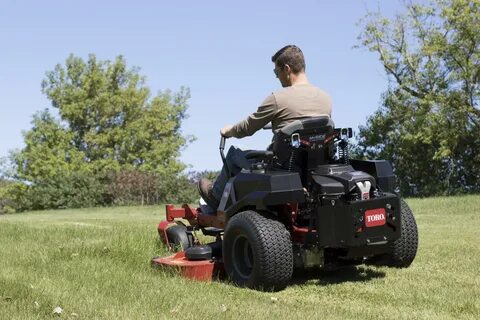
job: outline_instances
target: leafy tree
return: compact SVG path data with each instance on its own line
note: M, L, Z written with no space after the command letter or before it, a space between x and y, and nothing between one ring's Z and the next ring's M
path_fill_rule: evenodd
M120 55L114 62L106 61L98 61L94 55L90 55L87 63L72 54L66 61L65 67L57 65L53 71L49 72L42 84L43 91L52 102L52 106L58 109L62 121L66 123L69 131L73 134L72 141L76 150L84 153L86 162L94 164L96 170L127 168L135 168L162 173L178 173L186 167L178 161L181 149L189 140L181 135L181 121L185 118L189 91L183 87L176 95L168 91L160 93L152 99L149 88L145 86L145 78L138 73L138 69L128 69L124 60Z
M366 126L361 127L359 143L363 156L370 158L384 158L392 160L403 194L413 193L413 187L422 195L480 191L480 111L479 107L480 89L480 0L436 0L427 5L412 3L406 4L406 13L399 15L394 19L387 19L376 13L369 13L362 22L362 32L359 37L360 46L378 54L389 79L389 89L384 93L382 107L368 119Z
M23 192L27 192L38 201L26 207L33 208L68 207L89 206L99 204L108 204L108 180L112 172L127 171L138 171L166 177L176 177L186 166L179 161L180 150L193 138L183 136L180 129L182 121L186 116L187 102L189 95L188 89L182 88L178 93L162 92L152 97L149 89L145 84L145 79L136 68L127 69L125 60L120 56L113 61L97 61L95 55L90 55L87 61L70 54L64 66L58 64L53 71L48 72L42 83L42 91L52 101L52 106L58 115L58 119L50 111L46 110L35 115L32 122L33 128L24 134L26 147L14 156L18 179L29 182L30 186L19 188Z
M32 122L33 127L28 132L24 133L24 141L26 145L20 152L14 155L15 160L17 164L17 175L23 180L35 183L47 181L56 177L62 176L70 172L88 171L92 169L85 161L85 153L75 148L73 141L74 135L72 131L65 128L51 114L48 110L34 114Z

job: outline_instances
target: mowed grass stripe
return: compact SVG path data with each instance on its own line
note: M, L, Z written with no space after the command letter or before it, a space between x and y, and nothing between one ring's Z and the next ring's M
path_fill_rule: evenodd
M59 305L64 310L60 318L68 319L271 319L480 319L480 239L478 229L480 225L480 196L453 197L408 200L416 217L420 234L419 254L409 269L362 266L331 272L314 271L297 275L286 290L276 293L267 293L238 288L227 282L204 283L188 281L166 271L152 268L149 261L153 256L169 254L158 241L156 226L164 214L164 206L104 208L33 212L0 216L0 319L49 319L55 317L52 310Z

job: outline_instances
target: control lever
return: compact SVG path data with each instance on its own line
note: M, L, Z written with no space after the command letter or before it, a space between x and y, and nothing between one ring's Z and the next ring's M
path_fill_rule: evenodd
M227 164L226 159L224 152L225 145L226 141L226 136L225 138L222 134L221 136L220 145L219 147L220 153L224 167L226 171L228 177L231 177L231 173Z

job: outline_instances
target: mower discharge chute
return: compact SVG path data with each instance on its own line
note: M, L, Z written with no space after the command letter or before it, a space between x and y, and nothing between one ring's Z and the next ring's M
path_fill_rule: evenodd
M354 265L368 262L395 267L408 267L415 258L418 242L417 226L414 217L406 202L394 193L395 179L390 163L383 160L365 161L348 159L348 140L352 135L352 129L336 129L328 116L293 121L274 136L273 151L248 151L246 157L252 161L250 169L244 169L229 180L225 187L217 212L208 212L206 205L195 208L185 205L180 209L167 204L165 221L160 222L158 228L162 241L172 249L179 248L180 252L169 257L152 259L155 265L177 267L184 276L195 279L208 280L223 272L237 285L266 290L282 290L291 279L294 268L310 268L315 267L329 270L348 265ZM201 230L206 235L214 236L217 241L201 246L194 233ZM225 163L224 152L225 138L221 137L220 152ZM189 226L181 224L176 218L188 219Z

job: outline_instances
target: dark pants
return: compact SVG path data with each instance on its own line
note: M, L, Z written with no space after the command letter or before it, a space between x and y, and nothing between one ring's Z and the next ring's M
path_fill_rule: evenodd
M244 151L233 146L231 146L226 156L226 163L230 172L230 177L224 164L220 174L213 185L212 194L219 202L222 196L223 191L229 179L237 174L243 169L249 169L251 164L256 161L246 159L245 154L248 151Z

